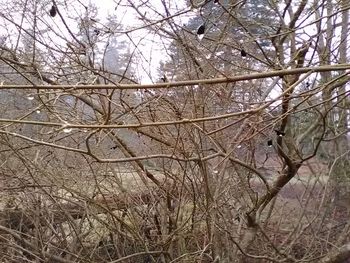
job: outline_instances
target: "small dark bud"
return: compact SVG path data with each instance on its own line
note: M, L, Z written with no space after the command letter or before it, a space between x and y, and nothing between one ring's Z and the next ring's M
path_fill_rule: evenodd
M278 130L275 129L274 131L276 132L277 136L281 137L285 136L285 132Z
M109 149L113 149L114 150L118 148L118 146L116 145L112 147Z
M268 147L272 147L273 145L273 140L271 139L267 141L267 143Z
M57 13L57 9L56 9L55 5L52 5L52 6L49 12L51 17L55 17Z
M169 82L167 77L165 76L167 75L162 75L164 76L160 79L164 82Z
M220 1L218 0L214 0L214 3L218 3Z
M243 49L241 49L241 55L242 57L246 57L247 55L246 51Z
M100 33L100 30L98 29L94 29L94 33L97 35L101 34Z
M197 35L203 35L205 31L205 24L202 24L197 30Z

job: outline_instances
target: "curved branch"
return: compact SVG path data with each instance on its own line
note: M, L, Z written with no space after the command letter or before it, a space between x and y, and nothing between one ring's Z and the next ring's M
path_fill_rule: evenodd
M269 78L278 76L281 77L289 75L298 75L313 72L320 72L341 71L350 69L350 64L338 64L334 65L325 65L317 67L308 67L287 69L261 72L249 74L216 78L206 79L188 80L171 82L150 84L119 84L114 85L106 84L84 85L71 85L73 84L65 85L66 84L58 85L12 85L4 84L0 86L0 90L7 89L35 89L58 90L63 90L67 91L80 90L103 89L133 90L142 89L156 89L178 87L184 87L205 84L212 84L229 83L247 80L251 80Z

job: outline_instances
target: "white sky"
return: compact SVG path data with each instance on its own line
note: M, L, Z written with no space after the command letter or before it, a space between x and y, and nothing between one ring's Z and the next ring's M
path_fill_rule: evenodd
M136 69L142 84L150 83L159 81L158 70L161 61L165 61L168 59L165 50L167 45L171 43L166 39L160 39L159 35L150 33L145 29L140 29L132 32L130 35L135 43L141 42L138 50L143 63L139 63ZM99 13L98 17L101 18L101 22L103 23L103 17L108 17L106 16L116 14L120 18L119 22L127 29L136 29L145 24L138 18L139 16L132 8L121 5L115 11L116 4L111 0L97 1L99 0L91 0L90 2L99 8ZM177 6L171 6L170 8L171 16L181 9L190 9L184 6L184 1L173 1ZM183 24L187 22L191 16L195 15L194 11L182 16L176 17L175 21L180 24ZM164 8L161 3L161 0L150 0L148 3L155 7L158 12L165 13ZM147 18L155 21L163 17L150 13L149 9L141 10L141 12L146 14ZM130 43L130 48L132 49L135 47L130 42L129 39L125 39ZM127 1L122 1L126 4Z
M126 6L128 2L127 0L122 0L121 4L117 6L117 0L65 0L61 6L64 17L71 27L71 30L75 32L79 29L76 28L77 22L73 20L78 16L84 17L84 8L82 4L87 6L90 2L98 8L98 14L96 18L101 26L106 22L108 15L116 14L118 22L122 23L126 29L134 29L144 24L137 16L136 12L131 8ZM130 36L135 43L140 43L138 47L139 56L143 60L138 64L137 71L142 83L159 82L157 70L160 62L168 59L165 53L166 46L169 42L169 40L160 39L159 35L147 32L144 28L143 29L133 31ZM42 23L48 23L54 26L54 28L60 34L67 35L66 29L60 24L60 20L56 17L52 19L48 14L48 11L51 6L51 1L39 2L45 8L42 19ZM180 10L191 10L184 5L185 0L175 1L169 1L172 5L170 8L171 16ZM187 22L190 18L197 14L197 10L192 10L191 12L176 18L176 22L182 25ZM156 11L161 13L165 13L164 8L161 3L162 0L151 0L143 2L153 6ZM146 16L154 21L162 17L150 13L147 8ZM0 27L0 35L7 35L6 26ZM130 44L131 51L133 50L133 46L125 34L120 36ZM16 17L16 22L20 23L22 16L20 12ZM14 35L18 34L18 29L12 25ZM315 33L311 30L303 29L310 34ZM6 24L11 28L11 22L6 21ZM4 2L11 7L8 0ZM62 46L67 45L63 39ZM142 13L146 12L146 9L141 9ZM140 1L131 1L135 4ZM304 21L305 25L310 21ZM52 32L46 32L47 36ZM12 40L12 45L16 42ZM55 42L59 43L59 39Z
M73 34L78 32L78 24L77 17L84 18L86 12L84 6L94 5L98 8L98 12L95 18L97 27L103 27L109 15L116 15L117 19L117 24L120 23L127 29L135 29L145 24L138 18L137 14L132 8L127 7L128 1L122 0L118 7L115 2L120 2L115 0L66 0L64 1L56 0L60 11L66 22ZM160 39L159 35L154 33L150 33L145 29L136 30L129 34L134 43L138 44L138 53L137 57L142 60L136 64L136 70L142 83L158 82L159 78L157 70L161 61L167 60L165 52L166 47L170 42L165 39ZM7 39L8 47L14 48L18 39L19 29L11 22L13 21L27 30L33 29L33 19L29 16L22 16L23 12L30 13L35 7L33 6L35 1L28 1L28 8L18 5L7 0L0 0L3 9L7 16L10 15L10 21L0 18L0 36L12 35ZM37 28L42 28L47 31L41 33L46 44L59 49L65 49L67 44L67 40L72 38L61 21L57 16L53 18L49 16L49 11L51 7L51 1L36 2L39 13L39 17L37 20ZM156 12L165 13L165 12L160 0L150 0L145 3L153 6ZM172 16L174 14L182 8L174 5L181 5L185 0L178 1L170 1L171 5L170 10ZM195 12L190 12L192 13L175 18L176 22L183 24L187 22L189 18L188 15L194 16ZM130 50L133 51L134 46L125 34L119 34L116 31L116 35L129 43ZM146 17L156 21L162 17L147 10ZM47 26L51 26L54 30L46 30ZM37 43L38 48L47 48ZM27 36L26 34L22 34L22 40ZM190 9L183 5L182 9ZM135 4L139 1L131 1ZM141 8L142 13L146 11ZM100 50L103 50L103 43Z

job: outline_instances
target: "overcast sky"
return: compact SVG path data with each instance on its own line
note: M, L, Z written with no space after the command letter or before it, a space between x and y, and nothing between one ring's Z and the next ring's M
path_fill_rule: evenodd
M157 70L161 61L165 62L167 59L167 55L165 51L166 45L170 43L167 39L160 39L159 35L148 32L146 29L140 29L132 32L130 35L135 43L139 43L138 51L140 52L140 58L142 59L142 63L138 65L137 71L140 77L142 83L150 83L159 81L159 78ZM99 9L99 13L98 17L103 21L109 15L116 15L119 22L127 29L135 29L145 24L139 19L139 15L132 8L125 6L128 5L126 0L122 1L120 5L117 6L112 0L91 0L91 3L96 5ZM171 1L170 11L172 15L181 10L189 10L189 8L184 5L184 1ZM146 3L161 13L165 13L164 8L161 3L161 0L151 0ZM141 8L141 12L154 21L162 18L161 16L151 13L149 8ZM191 16L195 15L195 12L190 12L185 15L174 18L177 23L183 24L187 22ZM130 47L133 48L133 44L127 39L130 43ZM137 1L132 1L136 4Z

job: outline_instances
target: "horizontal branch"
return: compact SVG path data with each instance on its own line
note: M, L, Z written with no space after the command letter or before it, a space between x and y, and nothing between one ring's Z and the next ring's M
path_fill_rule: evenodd
M146 84L123 84L111 85L97 84L91 85L87 84L71 85L13 85L1 84L0 89L37 89L60 90L70 91L71 90L81 90L104 89L119 89L124 90L147 89L155 89L190 86L195 85L212 84L229 83L241 81L245 80L249 80L267 78L279 76L280 77L287 75L302 74L312 72L316 72L339 71L350 69L350 64L339 64L335 65L329 65L316 67L312 67L288 69L270 71L227 77L216 78L206 79L190 80L171 82L164 83Z
M201 118L195 118L189 119L185 118L180 120L176 120L153 122L147 122L131 124L73 124L65 122L66 123L48 122L44 121L26 120L9 119L5 119L1 118L0 123L25 124L56 127L62 130L65 128L74 129L134 129L146 127L157 126L161 126L174 125L196 123L201 122L218 120L250 114L254 114L269 106L273 102L269 102L264 104L260 107L255 109L248 110L240 112L233 112L225 114L218 115L205 117ZM6 133L4 130L2 133Z

